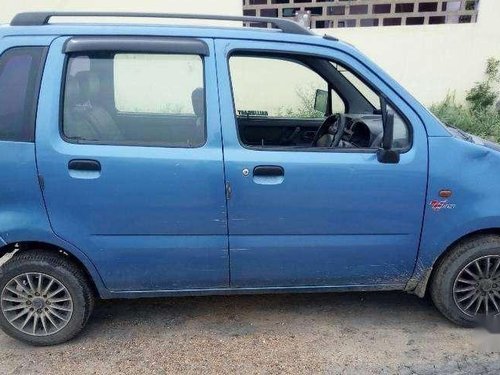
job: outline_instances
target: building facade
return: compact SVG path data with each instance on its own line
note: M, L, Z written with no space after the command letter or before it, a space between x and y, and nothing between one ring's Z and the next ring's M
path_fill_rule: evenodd
M310 12L312 23L311 28L331 28L354 27L381 26L419 25L432 24L461 23L471 23L476 22L480 0L243 0L243 15L269 17L293 17L299 12ZM263 26L258 24L248 24L248 26Z

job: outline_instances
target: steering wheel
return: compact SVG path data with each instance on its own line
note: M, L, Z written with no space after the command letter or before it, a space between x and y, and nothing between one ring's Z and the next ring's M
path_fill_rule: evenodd
M347 121L345 116L337 113L327 117L320 127L318 129L313 139L311 146L316 147L319 140L326 134L331 134L335 137L329 147L337 147L340 142L345 130Z

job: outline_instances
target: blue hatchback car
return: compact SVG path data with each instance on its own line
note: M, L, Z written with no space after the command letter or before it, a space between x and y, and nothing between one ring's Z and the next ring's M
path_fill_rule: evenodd
M334 38L315 35L289 20L264 18L115 13L23 13L0 31L0 325L7 334L36 346L63 343L80 332L91 315L95 299L222 294L389 290L404 290L422 297L428 292L439 310L451 321L467 327L500 313L500 146L442 124L396 82L353 47ZM75 17L203 18L273 25L273 29L213 27L188 27L151 24L81 24Z

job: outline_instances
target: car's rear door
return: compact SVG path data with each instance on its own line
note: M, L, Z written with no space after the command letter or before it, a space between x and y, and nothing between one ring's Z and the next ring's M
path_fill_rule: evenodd
M48 214L55 233L83 250L96 265L107 288L113 291L152 291L228 287L228 258L225 193L213 41L191 38L103 37L88 37L59 38L51 45L42 84L36 135L38 167Z
M359 60L337 50L300 44L233 40L216 40L226 178L231 187L231 197L228 201L228 213L231 271L231 283L232 287L251 288L259 287L384 286L390 288L402 288L412 274L418 249L427 181L427 145L424 127L419 118L393 91ZM297 68L287 68L299 55L319 57L341 63L382 91L408 121L410 147L402 153L399 164L385 164L378 162L375 149L286 149L275 147L245 145L238 131L236 114L244 108L260 114L270 103L286 112L295 112L303 104L301 96L292 104L284 100L295 93L291 85L296 84L297 91L305 87L302 78L308 74L299 72L300 63L296 63ZM231 59L237 55L273 59L273 70L253 60L246 64L244 73L233 74ZM253 88L244 92L234 89L245 85Z

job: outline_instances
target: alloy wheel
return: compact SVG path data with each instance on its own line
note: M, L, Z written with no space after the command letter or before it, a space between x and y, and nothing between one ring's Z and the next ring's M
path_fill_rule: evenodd
M471 317L482 316L496 316L500 315L500 256L496 255L490 255L481 257L467 264L458 274L455 280L453 288L453 296L456 304L462 312Z
M60 281L53 277L42 273L25 273L12 278L5 286L0 297L1 310L7 321L17 330L25 334L35 336L47 336L55 334L64 328L70 322L73 312L73 300L68 290Z

